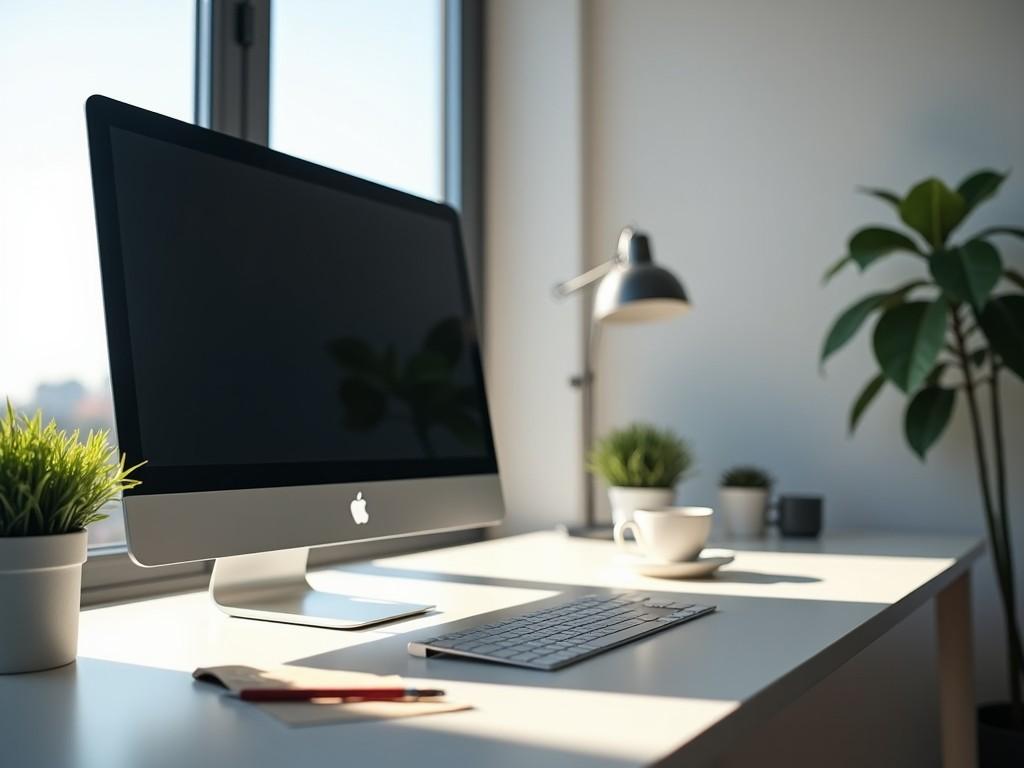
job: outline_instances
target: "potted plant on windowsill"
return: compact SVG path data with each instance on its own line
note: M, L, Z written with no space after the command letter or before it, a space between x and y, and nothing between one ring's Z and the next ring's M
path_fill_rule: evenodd
M921 276L889 290L873 293L844 310L827 334L821 355L821 363L850 340L870 316L879 313L871 342L879 370L865 385L853 404L848 421L851 434L868 406L885 386L892 385L909 397L903 424L907 442L921 460L942 434L960 397L967 406L983 511L1004 614L1009 665L1010 703L982 706L979 711L979 735L983 766L1024 765L1024 703L1021 696L1024 653L1017 614L1012 544L1010 536L1001 388L1005 378L1024 379L1024 292L1024 274L1008 267L992 241L1001 235L1024 239L1024 228L992 226L952 243L951 236L975 208L995 194L1007 175L985 169L968 177L954 191L935 177L919 182L903 198L887 190L863 190L891 205L910 233L874 226L861 229L849 239L849 252L826 272L826 280L852 263L862 270L893 254L907 255L923 267Z
M727 534L737 537L759 537L764 534L766 513L773 479L767 472L755 466L735 466L722 474L719 498L720 508Z
M634 424L624 429L614 431L598 441L589 458L589 470L603 479L607 484L614 523L631 520L636 509L655 509L672 505L675 495L675 486L683 480L693 466L693 456L686 442L668 430L660 430L647 424Z
M68 664L76 658L82 563L87 559L87 525L105 518L99 508L139 482L128 477L135 467L125 469L123 455L118 461L107 432L92 432L82 441L77 430L69 433L58 429L53 420L44 426L40 412L32 418L16 414L8 401L5 414L0 421L0 635L0 673L29 672Z

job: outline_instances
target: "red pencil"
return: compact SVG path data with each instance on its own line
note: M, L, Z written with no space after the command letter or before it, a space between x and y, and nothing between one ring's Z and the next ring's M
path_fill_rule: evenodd
M240 700L252 702L299 702L325 698L332 698L368 701L398 701L412 698L415 699L445 696L445 691L437 689L389 688L250 688L239 691Z

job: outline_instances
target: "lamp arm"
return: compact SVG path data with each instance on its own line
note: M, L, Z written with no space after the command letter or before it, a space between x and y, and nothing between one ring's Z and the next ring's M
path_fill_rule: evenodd
M614 268L621 261L616 257L575 277L556 285L553 290L557 297L562 298L570 295L588 286L602 278Z

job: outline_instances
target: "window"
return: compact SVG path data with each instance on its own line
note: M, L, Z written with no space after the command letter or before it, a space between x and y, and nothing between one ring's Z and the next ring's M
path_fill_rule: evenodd
M442 199L443 191L443 3L439 0L290 0L272 3L270 62L270 145L276 149L432 199Z
M479 170L475 154L462 166L463 120L465 76L478 86L480 11L475 0L181 0L11 0L0 5L0 97L5 116L0 125L0 276L5 288L0 305L0 401L9 397L19 410L40 410L67 429L112 428L112 411L83 105L88 95L99 93L162 113L262 141L268 132L274 148L434 199L442 199L448 190L465 190L468 168ZM113 504L110 520L89 529L93 554L120 549L121 554L90 558L85 584L122 584L143 579L123 554L124 535L119 506ZM159 578L199 573L195 565L156 570ZM472 45L471 68L460 63L468 41ZM469 135L469 146L479 149L478 140Z
M39 409L68 429L113 428L83 103L92 93L100 93L186 120L192 120L195 5L193 0L146 2L128 0L14 0L0 8L0 99L6 115L0 123L0 273L6 287L0 306L0 333L3 339L0 397L8 397L22 411ZM90 529L90 545L123 544L124 536L118 506L112 504L111 519Z

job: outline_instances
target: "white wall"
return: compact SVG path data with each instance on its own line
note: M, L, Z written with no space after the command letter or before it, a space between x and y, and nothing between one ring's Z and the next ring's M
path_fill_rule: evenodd
M635 221L652 234L656 258L680 274L694 301L693 313L669 325L614 329L606 335L598 397L601 430L639 418L670 426L693 441L701 473L681 489L686 503L715 503L718 472L734 462L756 462L776 473L782 491L825 494L828 526L981 532L981 514L965 412L961 406L947 435L922 466L908 451L901 435L902 399L891 389L882 395L852 440L844 435L849 403L873 371L866 332L819 376L816 362L823 334L836 313L861 295L915 274L915 264L896 258L860 276L850 271L823 289L820 274L842 252L849 233L867 223L896 224L887 207L853 192L860 183L904 189L931 173L955 183L977 167L1017 168L1001 194L972 224L1021 224L1024 210L1024 4L1013 0L784 0L596 1L554 3L492 2L489 7L488 270L488 327L509 346L489 349L492 376L517 369L516 384L497 382L506 396L494 404L512 516L549 523L565 516L562 506L519 508L537 480L554 483L577 466L565 413L573 407L562 381L579 317L547 300L548 283L570 268L560 247L523 259L521 244L566 236L572 219L584 224L587 265L609 257L620 226ZM1004 696L1002 629L987 560L975 576L978 685L983 700ZM1006 423L1018 559L1024 559L1024 387L1014 380L1006 389ZM586 191L580 200L567 180L579 178L572 141L585 148ZM932 651L929 620L918 620L920 655L910 663L927 663ZM584 112L576 137L568 137L579 93L555 89L581 86ZM551 485L543 491L568 507L580 502ZM1007 259L1024 264L1020 243L1002 243ZM882 663L864 674L886 674ZM531 322L522 328L524 302Z
M580 364L580 307L573 302L555 303L551 287L575 274L582 262L582 230L581 148L580 9L574 0L517 0L490 4L486 21L485 158L485 361L491 411L506 502L510 513L504 532L534 529L574 517L581 491L580 427L576 394L567 383Z
M1021 223L1024 210L1024 53L1024 5L1018 2L939 0L775 0L771 2L594 2L586 28L589 50L592 191L588 200L595 242L611 243L620 224L633 218L652 231L657 258L678 272L692 295L695 310L682 321L608 336L598 403L604 428L640 417L671 425L694 442L702 473L681 491L688 503L715 503L717 474L730 463L750 460L773 470L783 491L823 493L830 525L982 531L982 520L966 413L962 405L949 432L923 465L908 451L901 434L903 398L889 387L851 440L844 433L849 404L873 372L867 331L819 377L816 362L824 332L837 312L862 295L920 273L917 262L896 258L865 273L846 272L824 289L819 279L853 230L869 222L897 223L884 205L853 192L859 183L902 190L931 173L955 183L979 166L1021 169L974 223ZM979 571L979 660L984 698L1000 695L997 618L988 564ZM1019 517L1024 508L1024 387L1015 380L1006 389L1011 497ZM1024 264L1020 242L1008 241L1003 254ZM1017 552L1024 558L1024 525L1016 525Z

